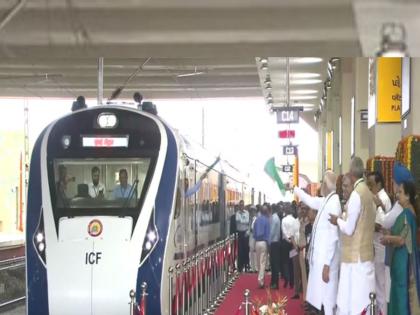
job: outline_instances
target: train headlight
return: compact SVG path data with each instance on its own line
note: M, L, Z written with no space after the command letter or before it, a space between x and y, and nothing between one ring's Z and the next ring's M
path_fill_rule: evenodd
M66 149L70 146L71 142L71 136L69 135L65 135L61 138L63 139L61 140L63 148Z
M152 243L149 241L147 241L145 245L145 249L148 250L150 250L152 247Z
M105 129L109 129L116 128L117 124L118 124L118 120L115 114L111 113L102 113L98 115L97 122L100 127Z
M154 230L152 230L148 232L147 236L149 241L153 243L155 242L156 238L157 238L156 233Z
M146 234L144 238L142 251L140 261L140 266L145 261L152 252L156 246L159 240L159 234L157 229L155 225L155 209L153 209L152 212L147 228L147 230Z
M39 258L45 266L46 264L46 253L45 255L46 247L46 242L44 230L43 215L43 209L41 209L40 217L39 220L38 225L33 235L32 240L34 248L37 253Z
M42 242L38 244L38 249L41 253L42 252L45 250L45 244Z
M40 243L44 240L44 236L43 233L39 232L38 232L36 236L36 240L39 244Z

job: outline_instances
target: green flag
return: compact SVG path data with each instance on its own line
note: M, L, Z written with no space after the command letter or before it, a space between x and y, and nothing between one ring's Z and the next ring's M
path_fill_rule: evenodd
M267 174L269 176L276 182L280 190L284 197L286 191L285 187L277 171L277 169L275 165L274 157L267 161L265 165L264 170Z

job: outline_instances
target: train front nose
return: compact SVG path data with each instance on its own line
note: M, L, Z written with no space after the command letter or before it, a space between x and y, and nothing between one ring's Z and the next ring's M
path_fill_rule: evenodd
M48 270L62 275L58 277L52 277L49 286L50 295L54 296L51 300L51 314L91 314L110 315L127 313L129 309L129 293L131 289L135 289L137 270L130 263L130 238L132 227L132 218L100 217L80 217L60 220L60 235L56 250L60 254L54 256L48 263ZM59 267L69 265L70 261L72 267L67 271Z

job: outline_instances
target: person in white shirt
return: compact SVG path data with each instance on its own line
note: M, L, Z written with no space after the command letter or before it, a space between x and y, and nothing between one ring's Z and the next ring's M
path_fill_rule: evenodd
M256 257L255 240L253 236L253 230L255 221L257 217L257 209L251 206L250 211L251 220L250 218L251 225L250 223L249 243L249 251L250 271L252 272L256 272L257 268L256 263Z
M384 180L382 174L378 172L370 172L367 177L367 183L370 190L374 196L373 198L377 208L376 221L377 226L375 229L374 241L375 259L375 267L376 295L378 306L383 315L387 315L387 305L388 299L387 294L387 288L390 288L390 270L385 264L385 246L381 244L381 239L384 235L380 232L380 228L383 224L383 216L391 210L391 201L384 188Z
M296 220L292 214L293 212L290 204L284 204L284 212L285 216L281 220L281 232L283 239L281 245L282 247L281 254L285 256L280 259L282 259L284 276L285 280L284 287L287 287L288 284L290 288L293 288L294 283L293 272L292 257L294 252L292 252L293 248L293 243L292 243L295 231Z
M337 314L342 315L360 315L370 303L369 294L375 291L375 282L374 259L373 242L375 226L376 210L372 195L364 180L364 165L362 160L358 157L354 157L351 162L350 169L350 174L354 189L350 196L348 202L346 219L339 218L337 215L330 214L330 222L338 226L341 232L341 260L339 286L337 297L337 304L338 310Z
M320 311L323 306L325 315L333 315L336 304L338 282L339 266L339 252L338 247L339 235L337 227L331 224L328 220L330 214L341 215L341 207L339 197L336 193L336 186L337 176L331 171L326 171L321 188L321 193L323 197L312 197L299 188L294 187L294 193L300 200L311 208L317 210L317 214L313 226L311 240L308 252L309 269L308 284L306 296L306 301Z
M245 209L243 199L239 203L239 209L236 213L236 230L238 234L238 268L239 272L244 271L249 263L249 232L250 220L248 211Z
M88 184L90 197L99 199L103 199L105 196L105 186L101 183L99 181L100 176L100 172L99 168L96 166L92 168L91 172L92 178L92 182Z

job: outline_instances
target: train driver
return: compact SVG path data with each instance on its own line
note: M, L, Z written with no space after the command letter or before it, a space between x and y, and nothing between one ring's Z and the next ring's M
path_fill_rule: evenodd
M92 179L92 183L88 183L89 189L89 195L93 198L99 199L103 199L105 196L105 186L101 183L99 182L100 174L100 169L96 166L94 166L91 171Z
M128 198L132 189L132 187L128 182L128 174L126 169L121 169L119 172L119 180L120 184L115 187L113 191L113 199L123 199Z

